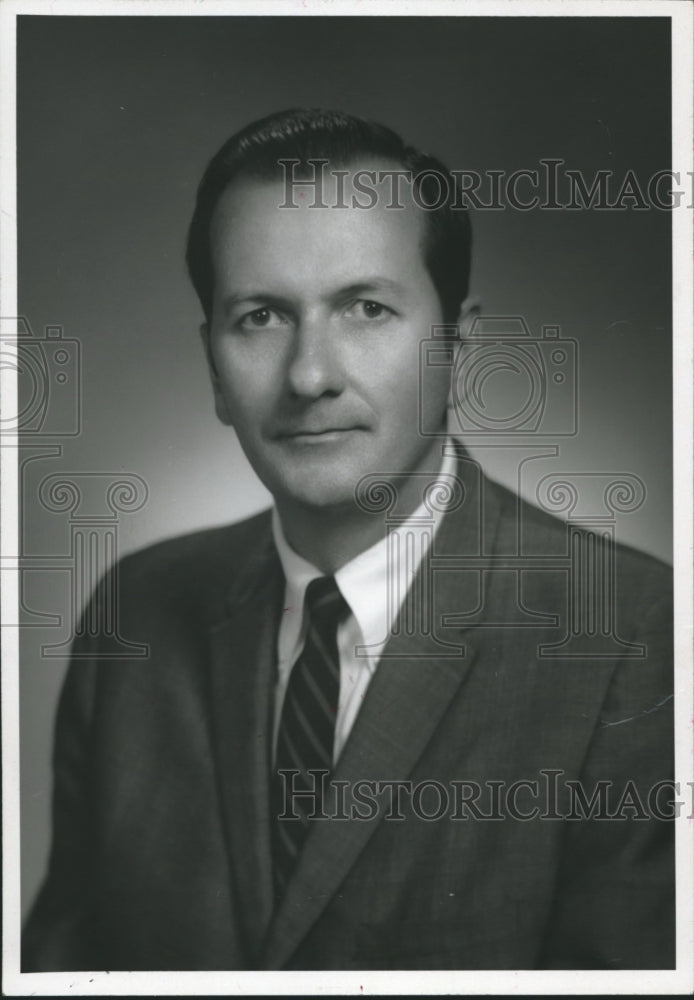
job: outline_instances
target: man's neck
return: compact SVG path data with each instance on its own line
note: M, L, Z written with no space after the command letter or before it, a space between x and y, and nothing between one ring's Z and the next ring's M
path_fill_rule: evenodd
M349 508L341 508L299 510L295 508L288 511L286 505L278 506L278 511L286 539L294 551L327 575L331 575L362 552L380 540L384 533L384 525L382 516L364 513L355 503Z

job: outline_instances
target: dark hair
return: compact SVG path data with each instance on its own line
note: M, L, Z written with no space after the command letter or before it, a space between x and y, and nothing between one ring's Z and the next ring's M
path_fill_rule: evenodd
M344 166L366 157L387 159L398 163L414 177L426 171L421 183L421 201L438 207L426 209L427 231L424 253L425 262L441 302L444 322L456 322L461 302L467 297L470 266L471 232L467 209L451 208L455 198L454 178L439 160L405 144L398 134L383 125L340 112L309 109L290 109L253 122L231 137L210 161L200 183L187 241L186 260L190 276L207 318L211 319L214 283L210 238L212 217L221 194L232 181L240 179L275 179L279 174L279 159L299 160L300 168L306 169L308 160L323 159L334 165Z

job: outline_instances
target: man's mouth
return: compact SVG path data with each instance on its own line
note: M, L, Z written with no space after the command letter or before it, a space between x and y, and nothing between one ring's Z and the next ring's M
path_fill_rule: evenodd
M283 431L278 434L278 438L287 440L320 439L347 435L360 429L358 426L328 426L319 428L304 428L300 427L291 430Z

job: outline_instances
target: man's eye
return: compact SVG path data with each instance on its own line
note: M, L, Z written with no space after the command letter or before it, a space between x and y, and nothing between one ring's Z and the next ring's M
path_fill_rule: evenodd
M285 325L286 321L275 311L267 307L261 307L250 312L241 317L239 324L241 328L249 330L274 328Z
M377 320L383 319L393 314L392 310L381 303L371 300L359 300L348 310L356 319Z

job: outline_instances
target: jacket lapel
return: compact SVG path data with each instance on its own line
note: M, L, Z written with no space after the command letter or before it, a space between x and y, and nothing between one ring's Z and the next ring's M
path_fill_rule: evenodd
M386 647L347 742L331 779L347 782L345 802L349 812L349 791L357 781L404 780L409 776L436 731L443 716L465 680L478 654L468 637L479 639L479 631L469 632L458 656L432 654L431 636L406 634L397 631ZM370 821L350 820L318 822L310 833L285 896L271 924L264 951L265 968L282 968L338 889L391 803L388 795L379 804L378 818ZM497 510L486 510L486 524L479 503L480 489L471 489L470 478L480 471L475 462L465 469L462 455L458 470L466 485L463 507L445 517L437 536L435 548L441 555L470 555L476 557L476 573L454 572L439 574L444 583L435 596L435 623L440 624L443 612L474 606L479 596L478 581L490 575L480 572L493 544ZM329 786L324 810L329 817L337 812L334 786ZM458 627L445 630L445 642L456 643L464 629Z
M350 790L358 781L401 780L407 778L433 734L443 714L462 683L470 665L470 660L420 660L405 656L382 660L370 685L361 710L333 775L333 780L347 782L346 809L350 809ZM284 898L274 918L265 947L265 968L282 968L335 893L378 825L376 818L368 822L353 820L318 823L310 834ZM328 816L336 814L335 790L331 784L325 799L325 811ZM385 800L379 804L379 819L388 804Z
M250 968L256 964L258 952L272 914L273 902L269 806L270 751L276 660L276 638L283 597L284 579L268 530L244 571L236 576L234 592L230 597L228 617L210 631L210 640L213 735L222 808L233 879L232 895L239 925L245 933Z

